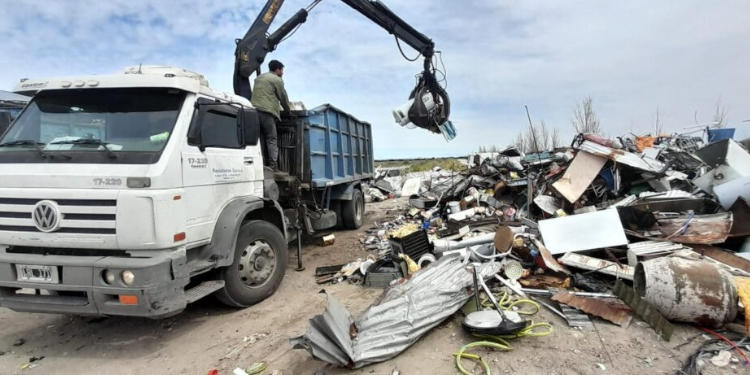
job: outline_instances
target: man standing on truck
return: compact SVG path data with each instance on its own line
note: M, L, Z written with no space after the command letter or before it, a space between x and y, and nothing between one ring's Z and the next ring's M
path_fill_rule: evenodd
M280 120L280 108L283 108L285 114L289 114L290 110L287 95L282 78L284 71L284 65L277 60L273 60L268 63L269 72L258 75L254 82L254 89L251 102L258 111L261 133L263 137L266 153L267 165L275 170L278 166L277 124Z

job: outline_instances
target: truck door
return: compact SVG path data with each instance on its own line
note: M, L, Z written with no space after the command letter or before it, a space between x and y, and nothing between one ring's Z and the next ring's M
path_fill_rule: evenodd
M262 159L257 146L244 146L241 137L240 127L237 121L237 108L230 105L199 100L188 135L187 145L182 154L182 168L187 214L187 239L189 243L207 240L212 235L216 218L225 205L234 198L244 196L262 196Z

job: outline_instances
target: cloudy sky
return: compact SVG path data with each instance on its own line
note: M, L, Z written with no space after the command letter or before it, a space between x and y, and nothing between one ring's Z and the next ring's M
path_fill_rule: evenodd
M576 103L590 95L606 133L611 136L651 131L657 109L666 131L678 131L711 121L718 100L727 111L730 125L737 126L740 139L750 135L750 105L750 21L750 1L638 1L616 2L586 1L504 1L496 0L436 1L432 0L384 1L394 11L433 40L443 53L452 103L452 118L459 134L452 143L425 131L401 128L392 121L391 110L405 101L422 64L403 60L392 37L340 1L324 0L313 12L305 25L272 55L286 64L285 80L291 99L303 101L309 108L329 102L373 124L376 158L462 155L476 150L479 145L508 145L527 125L523 104L529 105L533 121L559 128L565 142L574 134L569 121ZM234 39L242 36L264 3L260 0L186 1L157 0L0 0L4 15L0 19L0 89L12 89L21 77L111 73L139 63L176 65L205 74L214 88L231 91ZM308 1L287 0L275 23L277 27Z

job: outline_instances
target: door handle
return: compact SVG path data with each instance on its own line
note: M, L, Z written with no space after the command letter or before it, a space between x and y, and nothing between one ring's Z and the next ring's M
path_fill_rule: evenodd
M254 163L254 162L253 158L244 158L244 164L245 164L249 165Z

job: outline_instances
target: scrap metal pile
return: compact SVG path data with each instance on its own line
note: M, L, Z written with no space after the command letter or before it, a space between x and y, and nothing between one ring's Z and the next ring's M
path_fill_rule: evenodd
M314 319L307 334L294 342L322 360L344 366L359 367L397 354L435 324L433 306L443 306L441 320L464 307L464 328L473 334L489 334L497 339L532 335L519 305L543 306L563 318L571 327L591 326L591 315L624 327L637 315L668 341L673 331L672 322L685 322L715 329L733 323L750 301L750 153L740 144L729 138L706 144L699 138L677 136L660 138L646 137L612 140L593 135L578 135L569 147L527 155L514 148L470 156L469 169L458 174L436 170L409 184L410 208L395 220L372 227L362 242L373 258L349 266L366 286L389 287L386 297L356 321L336 305ZM425 273L441 275L425 285ZM462 349L456 359L460 370L464 351L474 344ZM398 347L384 344L400 336ZM374 311L384 314L370 324ZM470 294L460 294L456 288L468 288ZM506 351L506 341L494 343ZM414 312L424 306L426 314Z

